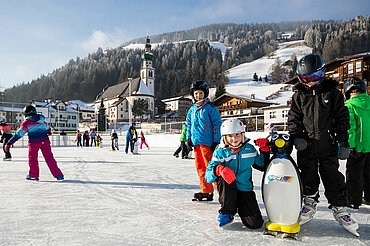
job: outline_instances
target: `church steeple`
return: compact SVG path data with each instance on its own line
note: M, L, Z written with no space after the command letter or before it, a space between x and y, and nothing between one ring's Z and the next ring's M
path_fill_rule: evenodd
M155 74L155 70L153 67L153 60L154 56L151 50L150 38L147 35L146 40L145 47L143 55L142 54L143 63L141 71L141 78L144 82L145 84L151 91L154 95L154 86Z

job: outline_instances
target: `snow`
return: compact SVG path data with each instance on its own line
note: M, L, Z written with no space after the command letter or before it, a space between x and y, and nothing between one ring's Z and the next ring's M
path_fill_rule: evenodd
M279 90L280 88L285 86L285 84L270 84L269 82L261 81L253 81L253 76L255 72L262 80L265 76L270 74L272 65L273 65L278 57L282 63L283 63L289 60L294 53L298 60L304 56L312 52L312 48L305 45L303 41L292 41L290 42L282 43L276 51L272 55L263 57L248 63L244 63L228 70L227 71L227 75L229 79L229 83L225 86L228 93L248 96L254 94L256 98L265 99L269 95ZM277 99L272 99L272 101L282 104L286 104L293 94L292 90L290 89L287 91L279 94Z
M132 93L134 94L143 95L147 95L154 96L154 95L150 90L145 84L143 80L141 79L140 78L140 82L139 86L138 91Z
M310 245L370 245L370 207L362 207L351 215L360 223L359 233L361 237L357 238L345 231L334 221L321 187L320 192L321 196L317 214L313 220L302 227L298 242L262 235L263 229L251 230L243 227L239 217L226 229L218 228L217 216L220 206L216 199L212 202L191 202L193 193L199 191L199 181L195 169L194 160L175 159L172 155L179 142L180 135L145 135L151 150L143 149L140 156L128 155L123 154L124 132L120 137L120 151L112 152L109 147L109 136L103 136L104 148L87 147L82 149L74 147L54 147L53 152L59 166L64 173L66 179L63 183L53 179L40 153L40 182L24 180L28 170L27 159L27 148L17 147L12 149L13 161L1 163L2 169L0 175L0 219L0 245L218 245L297 245L303 243ZM256 170L253 173L254 187L262 214L266 220L266 214L261 196L261 183L262 173ZM252 139L268 135L267 133L246 133ZM340 171L344 172L345 163L341 161Z

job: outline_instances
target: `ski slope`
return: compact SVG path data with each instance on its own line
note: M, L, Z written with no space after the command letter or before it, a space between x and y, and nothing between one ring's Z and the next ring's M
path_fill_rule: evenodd
M220 205L216 200L212 202L191 202L193 193L199 191L199 183L193 160L175 159L172 154L179 142L180 135L147 135L146 139L152 149L141 151L141 156L125 155L123 151L123 134L120 138L120 151L112 152L109 147L108 136L103 136L104 148L87 147L82 149L74 147L54 147L53 151L56 159L66 178L65 182L57 182L51 175L40 153L40 182L24 180L28 170L27 161L27 148L16 147L12 149L13 162L1 162L0 183L0 245L302 245L370 245L370 207L361 207L357 212L351 212L360 225L358 232L362 235L359 239L345 231L334 221L321 187L318 213L312 221L302 227L298 241L262 236L263 229L251 230L244 227L239 217L226 229L218 228L217 218ZM265 220L266 214L261 196L261 183L262 173L255 169L253 176L258 202ZM267 133L248 133L247 136L254 139L268 134ZM341 171L344 172L344 162L341 162Z
M269 56L266 56L248 63L244 63L228 70L227 71L227 75L229 79L229 83L226 86L226 91L231 94L243 95L248 96L254 94L256 98L264 99L269 95L277 91L285 85L282 84L270 84L269 82L261 81L253 81L253 76L256 72L258 76L264 78L265 76L270 74L272 65L273 65L278 57L282 63L282 64L287 61L295 54L298 60L304 56L312 52L312 48L305 45L303 41L293 41L280 44L279 48L274 53ZM281 104L286 104L286 102L293 94L292 90L290 89L284 93L280 93L277 99L273 99L274 102Z

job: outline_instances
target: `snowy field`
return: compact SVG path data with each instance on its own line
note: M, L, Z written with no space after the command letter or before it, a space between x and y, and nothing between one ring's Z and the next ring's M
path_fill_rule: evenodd
M219 229L217 219L219 204L216 200L212 202L191 202L193 193L199 191L199 183L193 160L175 159L172 154L178 143L179 135L172 135L164 139L162 143L152 135L147 135L149 145L156 143L157 147L153 145L150 150L143 150L140 155L125 155L122 149L123 141L120 142L121 149L117 152L111 152L105 140L105 147L101 149L93 147L80 148L72 147L54 147L53 151L57 161L66 178L65 182L57 182L51 175L40 153L40 182L24 180L28 171L27 158L27 148L12 148L13 162L1 162L0 185L1 190L0 211L0 245L216 245L370 245L370 207L363 207L352 213L360 225L361 238L357 238L341 228L334 220L322 191L317 215L312 221L302 227L298 241L277 238L262 235L263 229L251 230L244 227L238 216L232 225L225 229ZM262 173L255 169L253 179L261 211L266 220L266 215L261 196L261 183ZM266 136L266 133L249 133L248 137L254 138ZM344 172L344 162L340 170Z

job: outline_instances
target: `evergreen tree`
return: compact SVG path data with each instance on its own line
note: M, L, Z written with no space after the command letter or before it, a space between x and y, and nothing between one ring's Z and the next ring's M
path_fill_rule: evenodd
M103 100L102 98L101 102L98 112L98 130L101 131L106 131L106 110L104 106Z
M136 100L135 100L132 107L132 113L135 119L137 117L142 117L143 115L148 113L148 102L145 100L140 98Z
M225 84L221 82L221 84L220 82L216 88L215 98L217 98L225 93L226 93L226 91Z

